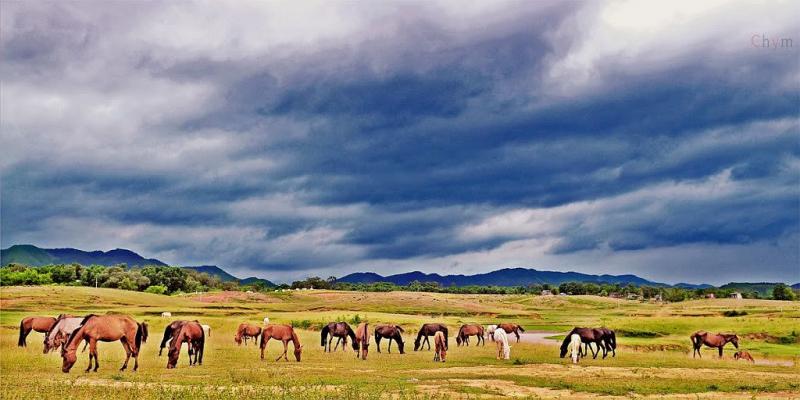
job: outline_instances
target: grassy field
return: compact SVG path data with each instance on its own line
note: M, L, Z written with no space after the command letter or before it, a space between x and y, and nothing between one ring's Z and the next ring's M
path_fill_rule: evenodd
M171 297L119 290L70 287L5 287L0 290L0 398L107 398L120 399L177 398L280 398L532 398L800 398L800 342L800 303L753 300L716 299L661 305L588 296L562 297L439 294L402 292L380 293L309 291L266 294L212 293ZM451 326L451 337L461 323L519 322L528 330L548 331L557 337L573 326L607 326L619 332L617 357L603 360L583 359L577 367L558 357L558 347L543 344L513 343L511 361L496 361L491 341L484 347L456 347L453 337L446 363L432 363L432 351L414 352L412 340L419 324L438 320ZM20 318L30 315L84 314L111 312L126 313L150 325L150 340L143 346L138 373L117 371L125 357L120 343L99 343L100 370L96 373L83 373L89 356L82 354L70 374L61 373L61 359L57 354L41 355L42 334L31 332L26 349L16 347ZM367 361L356 360L352 350L326 355L319 345L319 326L329 321L357 316L372 323L394 322L406 327L407 354L387 353L377 353L373 344ZM299 330L304 347L303 362L261 361L256 346L237 346L232 340L236 325L246 320L257 324L266 315L275 323L290 323L308 328ZM203 366L189 367L184 350L177 369L166 370L166 357L156 355L164 326L171 320L160 318L161 311L171 311L174 319L197 319L212 326ZM698 330L738 332L742 348L752 352L758 364L732 361L733 347L727 347L724 359L715 359L713 349L703 349L703 360L691 358L688 335ZM270 342L267 355L274 359L279 353L280 343ZM726 318L724 311L747 311L747 315Z

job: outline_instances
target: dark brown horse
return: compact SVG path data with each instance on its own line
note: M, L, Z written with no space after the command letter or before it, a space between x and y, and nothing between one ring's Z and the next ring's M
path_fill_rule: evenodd
M365 360L367 359L369 343L370 336L368 330L368 323L362 321L357 327L355 331L355 337L353 340L352 345L353 349L356 353L356 357Z
M705 331L697 331L690 337L693 347L693 359L697 354L702 358L700 350L703 344L708 347L717 348L719 353L719 357L722 358L724 346L729 342L737 349L739 348L738 343L738 336L735 334L723 334L719 333L715 334L711 334Z
M518 344L520 340L520 336L519 332L523 332L526 331L518 324L514 323L502 323L497 325L497 329L503 329L508 335L513 333L516 337Z
M204 349L205 334L201 324L197 321L185 321L173 333L168 355L167 369L175 368L177 364L182 343L187 343L188 357L190 366L197 364L202 365Z
M126 359L119 371L124 371L127 367L129 359L133 355L135 362L133 370L138 370L138 357L142 342L146 342L148 334L146 323L137 323L132 317L124 315L87 315L79 328L75 329L69 337L66 345L62 350L62 356L63 360L62 371L68 373L77 360L76 350L80 342L88 338L90 347L89 362L86 372L90 371L92 367L92 362L94 358L94 371L96 372L99 367L97 348L97 341L111 342L119 340L126 352Z
M294 354L297 362L301 362L302 346L297 335L294 331L293 327L288 325L273 325L271 324L264 327L261 336L261 359L263 360L268 341L271 339L279 340L283 342L284 349L283 353L274 360L277 361L283 357L288 362L287 354L288 348L288 342L292 340L294 347Z
M484 330L483 326L476 324L466 324L461 326L457 335L456 340L458 346L463 344L467 346L469 345L469 336L477 336L477 345L481 344L485 345L484 334Z
M601 348L603 352L603 359L606 358L608 353L611 352L613 357L615 357L616 341L615 333L614 331L604 327L599 328L592 328L594 333L595 337L600 339L602 345L598 350L598 355ZM584 343L585 347L582 353L587 355L590 348L591 349L591 343L588 342ZM594 348L592 350L594 353Z
M590 346L588 348L592 350L593 358L596 358L601 348L605 350L605 346L603 344L603 335L599 329L575 327L567 334L560 348L560 357L563 358L567 353L569 349L569 345L572 334L577 334L581 337L581 342L585 344L595 343L597 347L597 352Z
M423 344L422 338L424 337L424 343L427 343L429 351L431 349L430 344L429 337L435 335L436 333L441 331L444 335L445 339L445 345L447 348L448 342L448 329L445 324L437 323L427 323L423 324L419 331L416 339L414 343L415 344L414 351L419 350Z
M165 328L162 340L159 349L159 356L161 356L164 348L167 347L167 342L174 337L175 333L188 321L184 320L176 320L167 325Z
M375 329L374 333L377 350L380 354L380 342L382 338L387 338L389 341L389 354L391 351L391 344L393 340L396 342L400 352L400 354L404 354L404 343L401 335L404 331L401 326L390 324L386 324L384 325L378 325Z
M347 341L347 337L350 337L351 341L355 342L355 333L351 327L345 322L331 322L326 326L322 328L321 335L321 346L325 347L324 352L337 351L339 344L343 341L342 347L343 351L346 349ZM338 338L337 342L333 350L330 349L331 343L334 337ZM328 339L329 334L330 338Z
M251 324L247 323L241 323L237 329L237 332L234 338L235 342L239 345L241 345L243 340L246 347L247 343L247 339L251 338L255 340L256 345L258 345L258 338L262 332L262 328L256 325Z
M20 323L20 327L18 343L18 347L27 347L26 339L30 332L34 331L46 334L53 326L58 319L51 317L35 316L31 316L23 319Z

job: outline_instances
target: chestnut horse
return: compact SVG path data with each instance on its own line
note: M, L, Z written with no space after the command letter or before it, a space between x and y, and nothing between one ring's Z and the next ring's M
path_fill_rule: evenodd
M738 343L738 336L735 334L723 334L719 333L715 334L710 334L705 331L697 331L690 337L693 347L693 359L696 354L702 356L700 350L703 344L708 347L717 348L719 353L719 357L722 358L723 352L723 348L729 341L737 349L739 348Z
M445 334L441 331L437 331L434 335L434 350L435 352L434 357L434 361L437 362L439 361L444 362L446 361L446 355L447 349L446 338Z
M525 331L519 324L513 323L502 323L497 325L498 329L503 329L508 335L513 333L516 337L518 344L520 340L520 336L519 332L523 332Z
M456 340L458 347L462 344L468 347L469 343L469 336L477 336L477 345L481 344L485 345L484 334L484 329L481 325L475 324L466 324L461 326L457 335Z
M401 333L405 332L399 325L386 324L384 325L378 325L375 329L374 333L377 350L380 354L380 342L382 338L388 338L389 342L389 354L391 351L391 344L393 340L396 342L400 352L400 354L404 354L404 344Z
M422 342L422 337L424 337L424 343L428 343L428 350L430 350L429 336L434 336L436 332L443 332L445 339L445 346L448 347L448 329L445 324L437 323L427 323L423 324L419 331L416 339L414 343L415 344L414 351L421 349L421 344L424 345Z
M81 341L88 339L90 348L89 359L89 365L84 372L89 372L92 368L92 361L94 358L94 372L99 368L97 346L98 341L110 342L119 340L126 352L126 359L119 371L124 371L127 367L129 359L133 355L135 362L133 371L138 370L138 357L142 342L146 342L148 334L146 323L137 323L132 317L124 315L88 315L83 320L80 327L74 330L69 337L66 345L62 350L62 356L63 360L62 371L68 373L77 360L76 350Z
M368 323L362 321L357 327L355 331L355 337L352 342L353 349L356 353L356 357L365 360L367 359L369 342L370 336L368 330Z
M344 341L342 345L343 351L345 351L347 343L347 338L349 336L355 347L355 333L351 327L345 322L331 322L326 326L322 328L321 335L321 346L325 347L324 351L327 352L336 351L340 343ZM337 342L333 350L329 348L334 337L338 338ZM330 339L328 339L328 335L330 335Z
M205 333L203 328L198 321L185 321L177 330L173 331L173 335L168 353L167 369L175 368L177 364L182 343L187 343L187 347L190 367L195 364L202 365L204 349Z
M20 323L20 327L18 343L18 347L27 347L26 338L32 330L41 333L47 333L53 326L56 322L56 318L39 316L31 316L23 319Z
M294 347L294 353L297 363L301 361L302 346L297 335L294 331L293 327L288 325L272 325L272 324L264 327L261 334L261 359L264 360L264 354L268 341L271 339L279 340L283 342L284 349L283 353L274 360L277 361L282 357L288 362L287 354L288 346L288 342L292 340Z
M248 338L253 338L258 346L258 337L262 332L262 328L258 326L247 323L241 323L237 329L237 332L234 338L235 342L241 346L243 338L246 347Z
M753 358L748 351L739 351L734 354L734 359L738 361L739 360L746 360L755 363L754 359Z

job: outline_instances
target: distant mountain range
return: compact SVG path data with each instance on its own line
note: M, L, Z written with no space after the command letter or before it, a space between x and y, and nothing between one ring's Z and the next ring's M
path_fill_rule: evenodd
M390 282L399 285L407 285L413 281L428 282L436 282L443 286L462 286L479 285L512 286L547 283L553 285L569 282L584 282L643 285L667 287L671 286L688 289L709 288L714 286L706 284L680 283L673 285L650 281L632 274L618 275L597 275L572 272L543 271L526 268L507 268L486 273L471 275L440 275L435 273L429 274L418 271L385 276L370 272L353 273L339 278L337 282L359 283ZM109 266L124 264L130 267L140 267L148 265L168 266L158 259L146 258L128 249L116 249L105 252L101 251L84 251L72 248L46 249L31 245L16 245L0 250L0 265L4 266L14 262L34 266L76 263L84 265L102 265ZM236 281L242 284L251 284L260 282L269 287L277 286L268 280L254 277L239 279L218 266L204 265L202 266L184 266L186 268L216 276L223 281ZM728 283L720 288L742 291L757 291L762 295L769 295L776 283ZM800 289L800 283L795 283L791 288Z
M149 265L166 266L169 265L157 259L152 259L145 258L134 252L126 249L116 249L105 252L101 251L84 251L72 248L48 249L30 245L16 245L0 250L0 265L5 266L12 263L17 263L32 266L41 266L51 264L66 264L77 263L83 265L98 265L109 266L125 264L129 267L135 268ZM254 277L239 279L219 267L206 265L204 266L186 266L186 268L216 276L223 281L236 281L243 284L251 284L260 282L269 287L277 286L268 280Z
M479 285L512 286L536 284L559 284L567 282L584 282L607 283L626 285L631 284L636 285L665 286L670 285L647 280L635 275L596 275L573 272L541 271L535 269L517 268L506 268L486 273L471 275L449 275L429 274L418 271L385 276L369 272L353 273L338 279L337 282L360 283L389 282L399 285L408 285L411 281L428 282L436 282L443 286L462 286Z

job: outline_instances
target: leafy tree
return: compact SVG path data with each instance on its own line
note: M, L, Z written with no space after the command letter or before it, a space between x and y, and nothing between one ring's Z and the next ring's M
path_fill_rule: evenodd
M778 283L773 289L772 293L774 300L795 300L795 294L792 290L788 285L782 283Z

